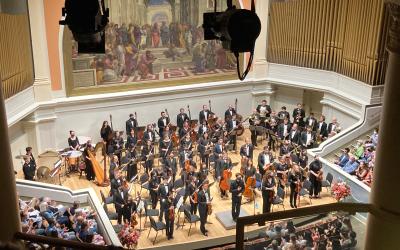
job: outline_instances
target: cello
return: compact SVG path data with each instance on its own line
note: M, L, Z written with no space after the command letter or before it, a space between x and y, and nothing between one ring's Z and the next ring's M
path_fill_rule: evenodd
M245 185L245 189L242 195L251 200L253 200L254 196L254 190L256 186L256 180L254 176L252 177L247 178Z

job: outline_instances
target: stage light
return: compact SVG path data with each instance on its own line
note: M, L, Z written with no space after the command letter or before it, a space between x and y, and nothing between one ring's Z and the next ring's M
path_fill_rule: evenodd
M105 53L105 28L109 21L108 17L109 15L109 10L105 8L104 0L65 0L65 6L62 10L62 15L66 19L59 21L60 25L67 25L73 34L74 40L78 42L78 53Z
M260 20L255 12L255 7L254 0L252 0L251 6L251 10L241 9L236 9L236 6L232 5L232 0L227 0L227 10L224 12L217 12L216 10L217 0L215 0L214 12L208 13L204 13L203 16L204 24L203 22L204 36L204 40L220 40L224 49L229 50L235 55L237 62L237 66L238 76L240 80L244 80L250 70L254 54L254 49L256 40L260 33L261 29L261 24ZM248 64L243 74L240 73L239 58L239 54L244 52L250 52L250 56Z

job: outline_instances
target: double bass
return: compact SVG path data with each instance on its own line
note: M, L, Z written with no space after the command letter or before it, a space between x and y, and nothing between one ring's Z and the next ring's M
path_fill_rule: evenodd
M256 186L256 181L255 177L248 177L245 184L245 189L243 193L243 197L244 196L247 198L252 200L254 197L254 190Z
M232 173L230 169L225 169L223 172L223 176L220 182L219 186L222 190L227 191L230 189L230 180L232 176Z
M238 101L237 97L235 100L235 101L236 120L239 122L237 127L236 130L236 135L239 136L243 135L243 134L245 130L243 124L248 118L244 121L243 120L243 116L237 113L238 111L237 105Z

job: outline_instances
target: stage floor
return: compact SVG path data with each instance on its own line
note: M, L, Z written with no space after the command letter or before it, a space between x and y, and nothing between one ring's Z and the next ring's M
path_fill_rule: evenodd
M149 227L149 220L144 226L144 216L142 220L142 226L145 230L143 231L139 240L138 249L151 249L158 248L171 249L171 245L175 245L173 250L184 249L194 249L214 245L218 245L234 241L235 229L227 230L216 217L216 213L227 211L231 211L231 198L221 198L219 194L218 185L213 185L210 190L213 197L213 213L208 220L210 224L205 224L208 231L208 237L203 236L199 229L199 222L195 228L194 224L188 237L189 224L185 222L185 226L174 231L174 239L168 241L165 234L160 233L154 246L152 242L156 234L154 230L151 231L149 238L147 238ZM62 185L73 190L92 187L97 194L101 201L100 189L107 195L111 187L100 187L91 182L87 181L84 176L79 177L79 174L73 174L68 178L66 177L62 178ZM241 210L250 215L262 213L262 198L257 195L255 207L253 202L241 205ZM317 205L337 202L324 188L320 199L312 199L312 205ZM240 154L232 152L229 155L233 162L240 162ZM251 135L247 129L245 133L241 138L238 138L238 149L244 142L244 138ZM265 143L265 140L261 145L261 141L255 150L254 155L255 160ZM261 228L257 225L253 225L245 227L245 232L254 231ZM53 160L47 156L43 158L38 158L38 162L41 162L41 165L46 165L45 161L52 162ZM289 202L289 195L287 194L284 203L286 210L291 209ZM301 199L300 206L309 206L309 199ZM233 168L233 177L239 170L240 164ZM134 190L140 190L139 184L132 188L132 196L134 196ZM143 191L141 195L145 198L149 197L147 191ZM274 211L283 210L282 206L275 206ZM109 210L114 210L113 205L109 205ZM213 181L213 177L210 175L208 180ZM181 222L183 217L182 213Z

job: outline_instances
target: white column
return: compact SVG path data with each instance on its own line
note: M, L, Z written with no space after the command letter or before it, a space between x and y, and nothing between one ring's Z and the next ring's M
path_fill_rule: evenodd
M30 22L32 45L34 65L35 76L34 85L35 101L45 101L51 99L51 87L50 74L48 52L46 33L44 10L43 4L43 0L38 0L34 1L28 1L29 18ZM62 11L60 10L53 10L56 11Z
M253 69L251 76L256 79L259 78L267 78L268 63L266 57L267 50L268 28L268 16L269 12L270 0L256 0L255 5L257 14L261 22L261 31L259 36L256 41L255 47Z
M3 226L0 229L0 242L7 242L12 241L14 236L15 232L20 231L20 227L19 210L17 203L16 194L16 187L14 171L8 133L8 127L5 108L1 81L0 84L0 136L3 140L0 140L0 157L2 164L0 168L0 181L1 185L0 192L0 199L6 203L2 208L0 214L0 220Z
M400 1L398 1L399 5L392 3L388 4L391 14L391 24L389 30L389 37L388 48L389 54L385 82L383 109L380 126L379 143L377 150L377 157L375 162L374 175L370 201L378 213L369 215L368 219L365 249L399 249L400 203L400 199L397 191L400 175L400 169L397 156L400 151L400 133L398 133L400 118L400 84L399 86L400 77Z

